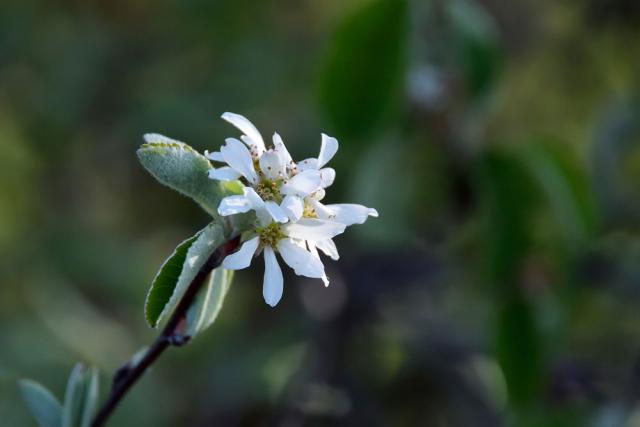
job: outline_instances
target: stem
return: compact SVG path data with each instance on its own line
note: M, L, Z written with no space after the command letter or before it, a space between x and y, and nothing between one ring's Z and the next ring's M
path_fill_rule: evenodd
M220 246L212 253L193 279L162 332L148 348L139 361L130 361L118 370L114 376L112 387L108 398L96 415L92 422L91 427L102 427L127 392L138 380L142 375L169 346L181 346L187 343L190 337L183 334L186 323L186 314L209 273L220 265L225 257L237 249L240 241L240 236L236 236Z

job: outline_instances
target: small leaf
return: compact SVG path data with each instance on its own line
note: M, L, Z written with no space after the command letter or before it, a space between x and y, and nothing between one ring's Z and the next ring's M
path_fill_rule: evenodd
M69 377L65 394L64 404L62 418L62 427L78 427L82 414L85 398L85 383L84 368L81 364L77 364L72 371Z
M69 377L66 390L63 410L61 427L89 427L95 411L98 397L98 371L95 367L87 369L80 364L76 364Z
M195 235L179 244L173 253L163 264L153 281L146 298L145 307L145 316L147 321L151 327L155 327L160 315L173 293L184 264L188 250L201 232L199 232Z
M99 391L99 383L98 368L93 367L86 373L85 380L86 382L84 404L80 426L83 427L89 427L94 416L97 404Z
M232 281L233 275L233 271L222 268L217 268L210 273L205 280L205 285L199 292L194 302L187 313L187 327L186 334L192 337L209 327L215 320L221 308Z
M227 195L241 193L241 185L238 181L225 182L212 180L208 176L208 170L212 167L209 160L185 143L168 140L143 144L136 153L142 165L161 183L195 200L206 211L216 219L218 216L217 209L221 199Z
M62 409L60 404L50 391L45 388L41 385L31 380L20 380L19 385L25 402L30 412L40 427L61 427Z
M407 5L405 0L373 0L366 3L363 7L344 19L337 31L326 59L326 63L319 82L321 106L335 128L335 132L346 137L362 137L374 130L374 126L379 124L401 92L405 61L405 53L407 26Z
M193 242L189 247L183 263L183 266L171 296L165 305L157 319L156 326L173 311L183 296L192 280L194 279L200 269L214 250L223 243L225 238L222 225L211 223L198 234Z

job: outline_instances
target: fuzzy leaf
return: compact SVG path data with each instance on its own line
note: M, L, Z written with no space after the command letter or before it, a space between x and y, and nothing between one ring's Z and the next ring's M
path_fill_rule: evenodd
M241 184L237 181L225 182L212 180L208 176L208 170L212 167L209 160L185 143L166 138L161 140L143 144L136 153L142 165L161 183L195 200L206 211L216 219L218 216L217 209L221 199L227 195L241 194Z
M220 224L211 223L196 235L195 239L188 248L181 271L170 298L165 305L157 319L156 326L162 322L175 308L183 296L192 280L193 280L202 266L214 250L223 243L225 238L223 228Z
M72 371L68 380L63 409L61 427L89 427L94 414L98 397L98 373L96 368L87 369L80 364L77 364Z
M152 328L156 326L160 315L173 293L184 264L188 250L201 232L199 232L195 235L179 244L173 253L163 264L153 281L146 298L145 307L145 316L147 321Z
M232 281L233 275L233 271L221 268L217 268L209 274L205 280L205 284L196 297L196 299L187 313L187 327L186 334L192 337L209 327L215 320L221 308Z
M31 380L20 380L19 384L22 394L29 411L40 427L61 427L62 409L60 404L50 391L41 385Z

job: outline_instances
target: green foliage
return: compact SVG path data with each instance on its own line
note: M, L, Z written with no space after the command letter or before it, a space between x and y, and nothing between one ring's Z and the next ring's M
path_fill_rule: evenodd
M171 256L164 262L153 281L148 293L145 304L145 316L147 321L151 327L156 327L159 317L172 295L184 265L188 250L200 233L199 231L197 234L181 243L175 250Z
M96 368L85 369L81 364L77 364L72 371L68 380L65 396L61 427L89 427L95 411L98 395L98 373Z
M486 236L488 247L488 267L491 280L498 283L515 278L521 262L528 248L530 241L531 217L535 196L535 188L525 171L524 165L514 156L497 152L488 152L481 161L480 186L485 204Z
M181 252L186 249L186 254L183 260L180 274L175 278L176 268L174 267L164 272L159 273L163 278L159 281L154 280L147 302L147 319L155 318L155 322L150 322L153 326L157 326L173 312L190 284L213 251L225 241L224 229L219 225L213 222L197 234L187 248L187 241L180 245L176 252ZM162 304L162 309L157 317L149 315L148 307L154 307L155 313ZM165 289L159 292L153 288L160 285ZM170 296L168 291L171 287L172 281L174 285Z
M99 391L99 383L98 372L96 368L85 369L81 364L77 364L72 371L68 379L63 407L46 388L31 380L21 380L19 384L24 399L30 412L40 427L89 427L95 412Z
M142 165L161 183L195 200L207 212L215 218L218 218L217 208L221 199L227 195L240 193L241 187L239 182L225 182L208 179L207 171L212 167L208 159L186 144L178 141L167 142L152 142L143 144L137 152L138 157Z
M583 170L578 167L578 163L573 154L566 146L554 140L546 142L537 140L536 143L528 144L522 152L523 163L527 166L528 171L551 209L556 223L559 234L563 236L568 247L574 249L583 245L593 234L597 225L595 202L591 188Z
M637 183L640 177L638 164L640 163L640 102L637 98L624 102L615 104L606 111L598 124L590 154L590 160L593 167L592 174L594 191L598 201L601 214L608 223L625 222L633 228L639 223L640 213L640 191Z
M205 284L196 297L196 299L190 308L187 313L187 326L185 334L192 337L208 328L216 319L222 307L224 300L232 282L233 276L233 271L221 268L217 268L210 273L205 280Z
M454 43L456 47L457 61L463 71L467 86L473 97L480 98L488 93L497 77L500 69L501 55L498 41L496 25L491 16L478 4L473 0L454 0L445 3L450 17L454 32Z
M507 383L510 398L515 405L527 405L538 390L542 365L539 333L534 314L534 307L528 299L520 282L519 273L528 250L531 239L531 222L535 189L521 162L514 156L502 153L488 153L483 160L481 178L482 191L485 198L485 213L487 217L486 238L488 249L490 276L497 302L496 325L496 352Z
M21 380L19 383L23 398L30 412L40 427L61 427L62 409L60 404L51 392L38 383L31 380Z
M362 137L371 133L384 117L397 99L402 86L405 62L407 27L407 2L403 0L372 0L343 20L336 32L326 59L326 63L320 77L320 104L333 126L332 130L343 137Z

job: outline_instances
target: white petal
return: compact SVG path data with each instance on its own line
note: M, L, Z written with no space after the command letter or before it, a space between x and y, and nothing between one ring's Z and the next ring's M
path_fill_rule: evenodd
M318 158L318 168L322 167L332 159L336 153L338 149L338 143L337 139L329 136L325 134L322 134L322 138L320 152Z
M297 163L297 167L299 171L311 170L315 170L319 169L318 164L318 160L314 158L308 158Z
M210 179L218 180L223 181L229 181L238 179L241 175L236 170L231 168L227 166L228 167L213 168L208 171L208 175Z
M260 133L257 129L248 119L241 115L228 112L226 112L220 117L233 125L241 131L245 135L250 139L252 143L256 145L257 151L261 154L265 149L265 145L262 137Z
M297 174L290 179L287 183L283 184L280 190L284 195L298 195L303 197L319 189L321 184L321 177L319 171L315 170L307 170Z
M328 239L320 241L316 241L315 244L324 254L330 257L334 260L338 260L339 256L336 245L332 239Z
M336 171L332 168L324 168L319 171L321 175L321 186L322 188L326 188L332 185L335 179L336 173Z
M251 207L255 209L264 208L265 203L262 199L256 192L253 188L249 187L244 187L243 189L243 193L246 198L250 201Z
M281 157L273 150L269 150L262 154L259 160L260 168L263 174L269 179L284 178L285 174L285 170L286 164L282 162Z
M281 162L286 166L292 163L292 158L287 149L282 139L278 133L274 133L273 138L273 142L276 153L281 157Z
M221 147L221 153L225 162L252 183L256 183L258 179L253 165L253 161L250 152L244 144L238 140L233 138L228 138L225 145Z
M267 209L265 203L260 196L256 193L254 189L250 187L243 187L244 195L249 201L251 208L255 211L261 226L264 226L272 222L272 218L271 215Z
M259 158L265 151L265 149L261 147L263 146L257 144L253 142L253 140L245 135L243 135L239 138L250 148L251 153L254 158Z
M325 190L321 188L308 196L308 197L318 201L322 200L325 196L326 194Z
M339 222L347 226L355 224L361 224L365 222L369 216L378 217L378 212L372 208L357 204L331 204L325 206L335 213L334 221Z
M335 217L335 213L325 205L313 198L306 198L307 202L313 209L318 218L324 220L331 220Z
M338 222L309 218L303 218L294 223L286 224L283 228L286 235L292 238L315 241L324 240L335 236L345 231L345 225Z
M292 242L291 239L283 239L278 242L278 249L284 261L292 268L297 275L301 275L313 278L322 278L324 271L324 267L321 261L313 256L310 252Z
M274 250L270 247L264 247L264 253L265 269L263 285L263 296L267 304L273 307L280 301L283 293L283 278L281 270L276 258Z
M246 268L249 266L258 246L259 242L259 237L254 237L243 244L240 249L236 252L228 256L224 259L222 264L224 268L232 270L238 270Z
M316 259L320 260L320 257L315 244L312 242L307 242L308 244L309 251ZM324 272L321 278L326 288L330 283L327 276Z
M223 198L220 203L218 209L218 213L223 216L227 216L239 213L243 213L247 212L253 208L251 201L246 197L242 195L235 195Z
M289 218L283 209L276 203L272 201L268 201L265 203L265 207L271 216L276 222L285 223L289 220Z
M205 157L206 157L210 160L220 162L224 162L224 159L219 151L209 152L206 149L205 151Z
M298 221L302 217L304 206L303 200L299 197L294 195L288 195L282 200L281 207L287 215L292 222Z

